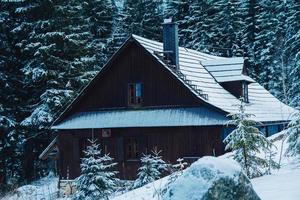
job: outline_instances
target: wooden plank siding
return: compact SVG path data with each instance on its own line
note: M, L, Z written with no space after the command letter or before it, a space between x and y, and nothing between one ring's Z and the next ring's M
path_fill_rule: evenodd
M229 82L221 83L221 86L231 93L233 95L238 98L242 97L243 96L242 81L233 81Z
M102 149L105 149L118 163L119 177L123 179L134 179L139 165L139 160L130 160L126 159L126 139L131 138L137 138L139 141L140 156L143 153L150 153L153 148L157 148L158 150L162 150L162 156L164 160L171 163L175 163L178 158L187 157L201 157L207 155L213 155L215 150L216 155L221 155L223 151L220 138L221 126L209 126L205 127L164 127L142 128L133 128L111 129L112 135L110 138L101 138L101 130L80 130L64 131L59 134L60 157L59 161L60 171L60 179L73 179L80 175L80 161L79 157L83 155L80 143L88 138L92 138L92 131L95 139L96 137L101 145Z
M124 108L128 107L128 83L133 83L138 82L142 83L142 107L176 106L188 106L203 105L203 102L198 98L174 76L172 76L168 70L158 64L158 61L151 56L145 49L133 41L127 44L127 46L122 52L122 48L120 51L109 64L102 71L87 88L88 92L84 93L63 115L60 119L65 118L77 112L88 111L110 108Z

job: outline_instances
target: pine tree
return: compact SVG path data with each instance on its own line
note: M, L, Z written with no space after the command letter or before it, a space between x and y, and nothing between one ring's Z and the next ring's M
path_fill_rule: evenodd
M122 8L118 7L115 2L116 1L112 1L112 11L113 15L112 28L112 33L110 38L108 39L105 52L107 53L108 57L111 57L121 46L129 36L129 33L126 33L126 27L125 23L123 19L124 16L122 12L123 12Z
M284 24L280 17L283 11L283 1L278 0L274 1L269 0L265 0L258 3L258 13L256 25L257 29L256 32L254 46L255 44L255 56L256 60L255 62L256 68L260 70L257 75L258 80L262 85L268 89L273 89L273 86L271 85L272 77L277 75L274 71L276 67L275 65L277 50L279 49L278 47L282 45L282 27L284 30Z
M89 42L90 50L94 55L97 61L97 68L100 68L107 60L110 56L110 54L107 50L107 46L111 39L114 35L115 31L114 30L114 17L116 17L116 7L111 0L87 0L83 5L84 11L83 15L88 17L84 20L84 24L88 24L89 30L92 35Z
M216 52L216 54L229 57L236 56L243 56L242 44L243 36L243 29L245 25L243 20L244 15L241 9L241 1L237 0L217 0L212 5L213 13L210 15L212 24L209 30L210 32L210 38L208 38L208 41L212 41L210 45L217 47L210 50L212 52Z
M20 34L30 35L29 40L22 40L19 44L20 50L26 58L22 57L24 67L22 70L26 79L25 85L26 89L32 92L28 103L31 107L34 105L30 115L22 123L22 125L34 129L42 129L47 127L53 120L56 114L68 99L72 98L74 90L77 91L83 84L88 82L94 75L98 67L94 65L96 60L90 47L85 45L92 37L89 27L84 21L83 17L84 11L83 6L76 1L60 2L56 4L47 1L43 1L39 4L32 4L41 12L45 14L36 20L30 11L23 11L19 13L20 17L27 17L28 19L19 26L21 28L14 31L19 38ZM31 23L27 29L22 29L29 21Z
M295 83L297 83L299 79L299 72L298 68L299 64L299 28L297 21L299 21L300 6L298 2L292 0L282 1L277 0L273 1L268 0L253 2L250 6L255 5L254 9L254 15L248 20L248 24L252 21L255 28L254 33L254 37L247 37L247 39L244 43L247 49L247 56L249 56L252 76L279 99L296 107L299 90ZM253 35L250 28L250 35Z
M286 25L287 29L286 30L286 35L283 56L285 58L286 64L288 68L286 74L286 90L287 102L289 102L291 106L298 107L300 106L300 86L299 88L300 82L300 26L299 22L300 18L300 1L287 1L288 4L287 9L288 13L287 14Z
M212 21L210 17L210 13L211 13L213 9L210 1L204 0L199 0L197 1L193 1L190 6L188 15L185 18L188 23L186 23L188 27L184 30L185 34L186 40L188 40L186 46L199 51L205 52L209 52L209 48L207 48L208 46L213 44L208 41L211 35L210 29L212 24Z
M160 151L154 150L153 149L152 154L148 155L143 155L141 159L141 166L138 170L138 176L133 185L133 188L136 188L141 187L160 178L163 172L167 171L167 167L168 165L162 159L160 155Z
M272 144L255 126L259 124L254 120L250 118L254 116L253 115L245 113L245 104L242 100L239 106L239 112L235 114L228 115L233 119L228 122L228 125L232 125L236 128L223 140L226 145L225 150L233 150L233 158L238 162L239 162L247 175L250 178L261 176L269 171L269 167L277 166L270 156L272 149ZM260 152L264 153L264 154L269 156L267 160L258 156Z
M105 51L108 38L111 37L111 23L112 17L110 1L103 1L93 0L83 2L75 0L67 1L47 1L26 1L16 8L10 15L15 24L11 27L10 34L13 40L16 59L19 63L17 66L23 83L13 92L17 94L23 94L18 116L21 125L21 129L26 135L25 152L27 155L24 160L24 165L27 173L35 172L34 168L40 166L37 156L41 151L37 140L49 141L50 136L48 128L61 111L68 101L74 98L75 94L93 78L107 58ZM28 174L27 177L31 177L35 174Z
M270 80L268 84L269 91L273 94L278 98L282 100L286 103L290 101L288 94L288 88L290 84L288 80L288 75L291 68L291 63L289 63L289 59L286 50L287 50L286 46L287 36L287 28L288 30L287 17L289 16L288 5L283 1L279 1L277 4L276 1L271 3L274 4L274 8L276 13L275 17L276 21L272 24L277 26L273 27L274 31L275 29L275 34L274 39L276 40L274 44L275 49L273 54L271 58L273 62L266 69L270 72L271 76Z
M217 1L201 0L191 2L188 15L185 18L185 23L187 26L183 31L185 32L184 37L188 42L186 46L201 51L223 56L243 56L246 49L243 45L243 42L245 37L246 25L243 19L247 17L246 6L245 2L242 0L219 0Z
M0 116L0 129L1 133L0 138L0 158L1 156L0 165L0 175L1 179L0 186L0 193L7 190L11 190L16 188L22 180L22 157L21 157L23 141L24 139L21 134L18 135L16 122L4 116Z
M22 91L16 92L23 84L20 71L20 64L15 55L16 53L14 46L14 39L10 33L11 27L13 27L15 22L10 17L11 11L12 13L16 5L9 3L3 3L2 11L0 13L0 91L0 163L0 191L14 189L23 179L22 155L24 140L24 136L22 132L20 132L18 121L23 118L20 114L22 104L21 99L24 94Z
M241 15L243 22L244 20L243 30L241 30L244 36L241 42L241 47L244 51L244 56L247 60L248 67L247 68L247 73L249 73L251 77L257 77L258 74L260 69L255 65L256 61L255 53L256 49L254 45L255 39L256 28L257 20L257 0L241 0L240 7L240 11L245 14Z
M109 195L110 195L116 190L117 184L119 180L115 177L117 172L112 170L117 164L113 162L113 158L109 157L109 155L102 155L98 145L95 140L89 140L91 145L87 147L87 151L84 151L85 156L82 160L81 167L81 174L76 180L76 191L73 197L73 199L79 200L84 199L90 200L97 199L108 199Z
M176 0L168 0L167 2L166 0L166 5L164 11L164 18L171 18L173 22L179 23L178 24L179 44L183 46L187 46L185 45L188 44L190 36L190 25L191 25L189 17L187 15L190 11L190 5L191 5L193 1L191 0L180 1Z
M288 125L288 128L286 132L287 136L287 139L288 147L286 151L286 155L289 156L295 156L300 154L300 112L298 111L293 114L292 119Z
M150 39L161 40L161 25L162 21L161 1L143 0L126 0L124 3L123 13L124 19L124 28L127 33L133 33Z

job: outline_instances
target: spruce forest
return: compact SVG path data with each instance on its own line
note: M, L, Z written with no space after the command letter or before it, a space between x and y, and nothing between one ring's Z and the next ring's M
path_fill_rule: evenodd
M122 44L131 33L151 39L162 41L161 24L165 18L171 18L179 24L179 42L181 46L216 55L227 57L242 56L247 58L248 74L283 102L293 107L300 107L300 2L296 0L182 0L123 0L37 0L9 1L1 0L0 5L0 157L0 189L9 190L11 186L16 184L21 185L44 176L51 170L48 163L37 158L54 137L53 132L49 128L62 110L96 74L112 55Z

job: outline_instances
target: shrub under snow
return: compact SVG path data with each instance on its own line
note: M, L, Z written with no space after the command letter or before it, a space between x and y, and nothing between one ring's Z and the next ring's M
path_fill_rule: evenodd
M160 155L160 151L155 150L149 155L143 155L141 159L141 166L138 170L138 176L133 185L133 188L136 188L141 187L162 177L162 173L167 171L167 165Z

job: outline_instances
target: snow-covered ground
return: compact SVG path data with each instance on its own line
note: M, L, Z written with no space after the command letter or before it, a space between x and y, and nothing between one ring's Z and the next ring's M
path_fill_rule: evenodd
M36 181L29 185L25 185L21 187L20 187L15 191L1 198L1 200L51 200L56 199L57 195L58 188L57 187L58 182L58 178L51 175L50 176L43 178L38 181Z
M253 186L255 190L262 200L300 200L300 159L297 159L288 164L284 166L277 172L275 172L271 175L265 176L251 180Z
M257 178L251 180L253 187L262 200L300 200L300 157L296 158L289 158L282 156L281 163L282 167L278 170L273 170L271 175L267 175ZM51 195L57 192L57 185L58 179L54 177L47 177L29 185L23 186L17 189L16 193L2 198L4 200L15 200L19 199L24 200L45 200L56 199ZM166 183L169 177L165 177L138 189L133 190L121 195L111 198L111 200L160 200L160 196L157 194ZM275 140L274 143L277 148L277 152L275 160L279 162L282 143L282 133L278 133L270 138L271 140ZM287 144L283 143L282 153L286 151ZM226 155L221 156L226 158Z
M156 200L160 200L160 196L156 194L159 194L160 187L161 188L167 183L168 177L164 177L164 178L158 180L152 183L150 183L142 187L128 192L122 195L117 196L111 199L114 200Z
M300 200L300 157L296 158L289 158L283 156L281 162L281 169L273 171L271 175L266 175L262 177L256 178L251 180L253 186L255 190L262 200ZM282 140L276 140L274 143L277 148L278 152L275 159L279 161L280 157L281 145L283 154L286 151L287 145L285 142L282 146ZM280 137L280 133L271 137L271 139L277 138L275 137Z

